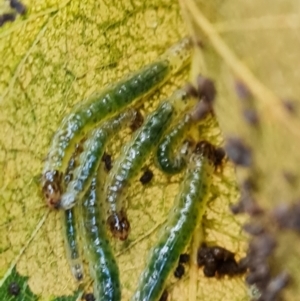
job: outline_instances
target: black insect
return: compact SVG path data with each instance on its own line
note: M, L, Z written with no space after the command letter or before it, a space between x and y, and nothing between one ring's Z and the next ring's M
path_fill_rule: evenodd
M216 168L222 165L223 161L226 156L226 154L225 150L221 147L217 147L216 149L215 147L214 156L214 164Z
M235 258L233 253L229 251L224 248L217 246L207 246L203 243L198 250L197 258L198 266L204 266L203 272L206 277L224 276L225 275L232 276L240 274L246 272L246 266L242 266L236 262Z
M204 266L203 272L206 277L214 277L216 274L218 268L218 264L216 259L211 255L207 259Z
M140 182L144 185L147 184L151 181L153 177L153 173L150 169L146 169L143 174L140 178L140 180L139 178Z
M241 269L240 269L238 264L235 260L234 258L232 259L230 259L226 260L220 264L218 265L217 272L219 276L226 276L224 275L232 276L236 275L240 273L241 273Z
M206 103L210 105L211 108L214 100L215 100L216 94L216 89L213 81L212 80L201 75L198 75L196 81L196 87L189 83L185 85L185 91L192 97L198 98L202 100Z
M93 294L92 293L88 293L84 295L84 299L87 301L95 301L95 298Z
M182 264L178 264L178 265L175 270L174 272L174 276L179 279L181 279L185 272L185 268Z
M167 301L168 297L168 291L166 290L164 290L159 300L160 301Z
M16 15L13 13L5 13L1 15L0 16L0 27L4 25L4 24L8 22L12 22L16 19Z
M112 167L112 159L111 155L110 155L105 152L102 157L102 162L104 162L106 171L110 171Z
M251 148L245 144L241 139L235 137L231 137L227 139L225 146L225 150L228 156L234 164L246 167L252 166L253 161Z
M18 296L20 292L20 288L19 284L15 282L11 282L9 285L8 290L9 294L13 296Z
M11 8L15 9L19 14L24 15L26 13L27 9L25 5L24 4L17 0L10 0L10 4Z
M179 263L183 264L188 263L190 259L190 255L186 253L184 253L180 255L179 259Z

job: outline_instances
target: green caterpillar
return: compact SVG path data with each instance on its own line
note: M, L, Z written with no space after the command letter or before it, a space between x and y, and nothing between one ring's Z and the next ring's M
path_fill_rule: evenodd
M193 122L191 115L187 114L180 120L163 139L158 146L156 154L156 161L159 168L164 172L168 174L175 174L181 172L186 166L186 156L180 154L178 155L174 154L174 149L178 148L178 146L183 142L186 133L190 128Z
M83 279L83 266L79 251L78 244L78 239L77 241L78 235L76 225L76 216L74 208L60 212L64 237L65 246L67 258L73 275L75 279L79 281Z
M130 228L130 224L127 218L126 211L126 190L129 184L138 174L142 166L152 151L156 146L170 123L177 115L185 111L195 103L189 98L184 90L178 90L168 99L162 102L156 110L149 115L142 126L137 131L132 139L121 149L121 154L118 158L109 174L105 190L106 200L108 207L108 216L107 223L113 235L122 240L127 239Z
M179 257L189 242L194 231L206 208L206 203L212 176L214 170L215 154L215 148L205 140L197 144L195 152L191 156L184 180L180 188L180 192L176 197L174 206L171 210L168 219L158 240L155 246L151 251L149 260L146 268L142 274L136 291L131 301L158 301L163 292L167 278L177 265Z
M106 176L102 174L104 169L104 163L101 163L99 169L98 175L93 177L90 188L83 198L79 205L81 212L81 221L83 236L85 240L85 250L89 263L91 277L94 279L94 294L96 301L117 301L121 300L121 288L119 278L119 270L110 245L106 231L105 220L103 215L104 211L102 207L103 199L103 180Z
M80 254L78 243L78 232L76 218L77 220L77 211L75 212L76 207L72 209L60 212L60 219L61 219L63 235L67 259L72 273L75 279L78 281L82 280L83 276L83 266ZM83 141L81 143L77 144L74 152L70 160L65 174L64 181L65 185L68 185L73 176L74 169L78 164L78 158L83 149L82 145Z
M136 115L136 111L134 109L130 109L105 122L89 134L86 138L82 146L83 150L78 159L79 162L73 173L73 178L67 186L65 193L62 195L59 207L66 210L72 208L75 204L84 194L87 190L91 182L91 180L99 165L107 143L123 126L133 121Z
M169 49L154 62L146 66L140 70L127 76L127 77L84 100L81 104L76 106L62 121L51 142L51 146L46 159L43 171L42 184L42 190L47 203L52 208L59 206L60 199L63 192L62 179L71 152L77 142L81 139L92 129L104 120L114 115L122 110L127 106L136 104L141 98L151 93L166 81L175 73L188 63L190 57L192 45L190 38L185 38Z

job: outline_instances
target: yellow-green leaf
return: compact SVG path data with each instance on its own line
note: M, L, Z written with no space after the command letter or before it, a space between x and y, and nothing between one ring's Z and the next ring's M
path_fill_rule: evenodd
M64 295L73 295L78 288L70 273L65 256L58 214L47 208L41 195L38 180L51 138L63 116L79 101L93 92L152 61L168 47L187 33L176 1L167 0L141 1L54 1L27 1L28 13L14 22L5 24L0 30L0 50L2 61L0 80L0 170L0 211L1 215L0 250L0 274L5 281L15 266L20 275L29 277L28 283L30 290L42 300L47 300ZM166 218L176 194L181 176L168 179L156 169L152 161L148 163L154 171L154 179L151 185L143 188L137 180L132 186L128 213L132 224L130 240L124 244L114 243L120 269L123 299L128 301L136 286L140 273L144 267L149 248L154 244L157 231ZM241 221L230 214L228 208L229 202L235 202L238 195L232 166L227 165L223 171L215 176L207 212L203 223L206 240L225 247L236 253L238 259L244 254L245 240L240 228ZM247 294L242 278L226 279L204 279L202 270L193 267L184 280L176 281L171 277L169 289L173 300L247 300ZM143 104L144 112L149 112L164 98L188 79L188 69L167 84ZM210 119L200 130L200 136L219 144L223 141L215 120ZM130 137L127 131L109 147L116 156L120 147ZM83 288L87 290L91 283L87 280Z

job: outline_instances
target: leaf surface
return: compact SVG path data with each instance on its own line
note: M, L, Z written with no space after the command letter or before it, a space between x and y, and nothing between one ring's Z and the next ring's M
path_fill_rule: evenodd
M78 285L72 279L65 256L58 214L53 211L49 212L41 196L38 181L51 138L61 120L75 104L93 92L152 61L168 47L187 34L177 2L168 0L155 0L150 3L142 1L69 1L61 2L53 0L44 2L34 1L27 2L28 14L0 28L0 52L3 59L0 80L0 170L0 210L1 214L0 251L0 274L3 278L0 294L6 289L4 284L16 269L18 277L26 276L31 291L41 300L47 300L66 295L72 296L78 289ZM149 249L154 244L158 230L165 220L176 195L181 176L169 179L156 169L153 162L146 162L154 172L154 179L150 185L143 187L138 180L131 187L128 213L132 224L132 231L129 241L125 244L113 243L120 269L123 299L128 300L132 294L145 263ZM238 195L232 166L226 165L221 173L215 175L207 212L203 222L205 239L237 253L237 259L244 254L245 239L240 228L241 219L233 217L228 210L228 203L236 201ZM171 276L169 289L173 300L248 300L242 278L226 279L204 279L202 269L193 272L187 273L185 279L177 281ZM188 78L188 69L173 78L161 89L143 103L142 110L147 113L155 108L159 100L171 94L173 90L183 85ZM216 121L210 118L206 123L196 130L197 135L221 145L222 140ZM129 139L130 132L126 131L108 147L111 153L116 157L121 145ZM83 287L86 291L92 282L87 279Z

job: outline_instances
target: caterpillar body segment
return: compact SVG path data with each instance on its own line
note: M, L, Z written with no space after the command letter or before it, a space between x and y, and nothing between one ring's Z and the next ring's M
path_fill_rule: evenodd
M82 232L85 243L85 248L84 248L89 264L90 274L94 281L94 294L96 301L121 301L121 286L119 276L119 270L111 247L109 241L106 229L103 204L104 203L103 188L103 179L105 179L104 170L104 163L101 163L98 174L94 174L90 187L84 196L79 205L81 212L81 218Z
M136 115L136 111L132 109L129 109L99 126L88 135L82 145L83 150L78 159L78 165L73 172L73 178L67 186L64 194L62 195L59 207L65 210L73 207L78 200L82 197L89 187L94 173L96 172L103 156L107 142L125 126L131 123L134 119Z
M130 230L130 224L126 214L126 192L129 184L133 181L140 171L142 166L151 154L152 150L156 147L172 120L187 110L194 105L194 99L188 97L184 90L179 90L174 92L170 98L162 102L155 111L148 116L144 123L136 132L131 140L121 149L121 154L118 158L109 174L105 190L108 216L107 223L110 230L113 236L121 240L126 240Z
M83 265L79 248L78 239L79 235L78 234L76 222L77 217L74 208L64 211L60 211L65 247L67 258L72 274L77 281L81 281L83 279L84 273Z
M184 139L186 138L186 134L190 128L193 122L191 115L187 114L180 120L166 135L159 144L157 148L156 155L156 162L159 168L164 172L171 175L176 174L182 171L186 166L186 159L187 161L186 155L181 152L178 155L174 150L178 149L179 145L183 143ZM185 147L187 149L189 143L187 140Z
M131 300L132 301L155 301L159 300L164 290L167 278L174 269L178 263L178 258L190 241L191 237L205 210L212 174L214 170L214 150L212 146L205 141L201 145L197 145L195 153L193 153L189 161L187 170L180 191L175 200L174 206L171 210L168 219L161 232L157 242L154 247L150 252L147 266L140 278L138 286Z

